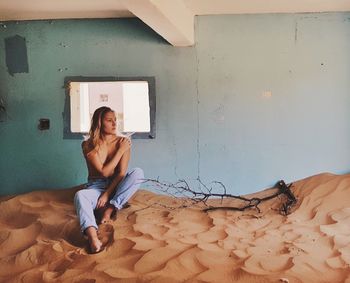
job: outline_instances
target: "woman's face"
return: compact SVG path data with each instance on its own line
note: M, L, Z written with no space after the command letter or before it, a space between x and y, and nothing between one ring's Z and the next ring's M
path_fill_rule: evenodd
M116 132L116 117L114 112L107 112L104 116L102 120L102 130L103 134L115 134Z

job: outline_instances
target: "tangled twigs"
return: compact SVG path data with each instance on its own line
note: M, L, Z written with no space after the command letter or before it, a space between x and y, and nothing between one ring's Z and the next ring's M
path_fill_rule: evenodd
M206 207L202 210L206 212L220 209L238 211L243 211L247 209L254 208L260 213L261 212L259 207L260 203L283 195L282 205L280 209L280 214L287 215L290 213L292 206L296 204L297 200L291 190L292 183L288 185L282 180L278 181L274 187L278 191L271 195L261 198L256 197L250 198L228 194L225 186L220 182L212 182L212 184L216 184L221 186L223 190L223 193L213 193L213 187L203 184L200 179L197 179L200 184L198 190L193 190L185 180L180 180L174 184L161 183L158 179L145 179L145 183L150 182L154 184L158 190L176 197L182 196L192 204L184 205L180 207L187 207L193 204L203 203ZM207 202L210 197L221 198L221 203L224 198L231 198L240 200L243 204L237 207L231 206L209 206Z
M295 205L297 201L297 200L293 193L290 189L292 185L292 183L287 186L283 180L280 180L276 185L278 188L280 193L283 194L287 197L287 201L286 202L282 204L281 211L282 214L287 215L290 213L291 207Z
M281 181L278 181L274 187L278 189L278 191L270 196L268 196L263 198L259 198L245 199L248 203L244 205L241 207L213 207L205 208L204 211L223 209L238 211L243 211L250 208L255 208L260 214L260 210L258 206L260 203L277 197L281 195L283 195L286 197L286 201L282 203L282 205L280 209L280 213L284 215L288 215L289 214L292 207L297 201L297 200L294 195L290 189L292 185L292 183L288 185L286 185L284 181L280 180Z

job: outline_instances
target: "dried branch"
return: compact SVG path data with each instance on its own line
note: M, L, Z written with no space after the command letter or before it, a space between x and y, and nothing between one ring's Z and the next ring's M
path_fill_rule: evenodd
M277 191L272 195L261 198L256 197L250 198L237 195L228 194L226 188L223 183L217 181L211 182L221 186L223 190L223 193L217 193L213 192L213 188L206 185L198 178L197 180L200 185L198 190L192 189L185 180L180 180L174 184L170 183L163 183L158 180L160 179L144 179L144 183L150 183L154 184L157 190L177 198L181 196L183 201L181 208L188 207L192 205L202 203L207 207L202 210L206 212L220 209L236 211L243 211L252 208L256 209L259 213L261 212L259 206L261 203L283 195L285 199L280 209L280 213L287 216L290 212L292 207L296 204L297 200L291 190L292 183L288 185L282 180L278 181L274 187ZM237 207L229 206L210 206L207 202L211 197L221 198L221 204L224 199L236 199L241 201L243 204ZM203 186L205 190L202 189Z

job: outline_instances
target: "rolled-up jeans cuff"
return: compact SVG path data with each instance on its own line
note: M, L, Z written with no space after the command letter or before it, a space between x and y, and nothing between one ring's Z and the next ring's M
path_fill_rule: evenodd
M98 226L94 224L91 224L87 225L81 226L81 230L84 235L85 235L85 230L90 227L94 227L97 231L98 230Z
M109 203L115 207L115 208L119 210L122 209L122 205L121 207L116 201L112 199L112 201L111 199Z

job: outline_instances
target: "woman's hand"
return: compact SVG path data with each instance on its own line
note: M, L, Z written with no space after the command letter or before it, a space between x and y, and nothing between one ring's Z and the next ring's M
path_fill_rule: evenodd
M98 200L96 208L98 209L104 207L107 203L109 200L109 196L107 192L105 192L101 194Z
M120 139L119 139L116 144L117 148L123 152L121 153L123 153L129 149L131 148L131 140L128 138L124 138L124 137Z

